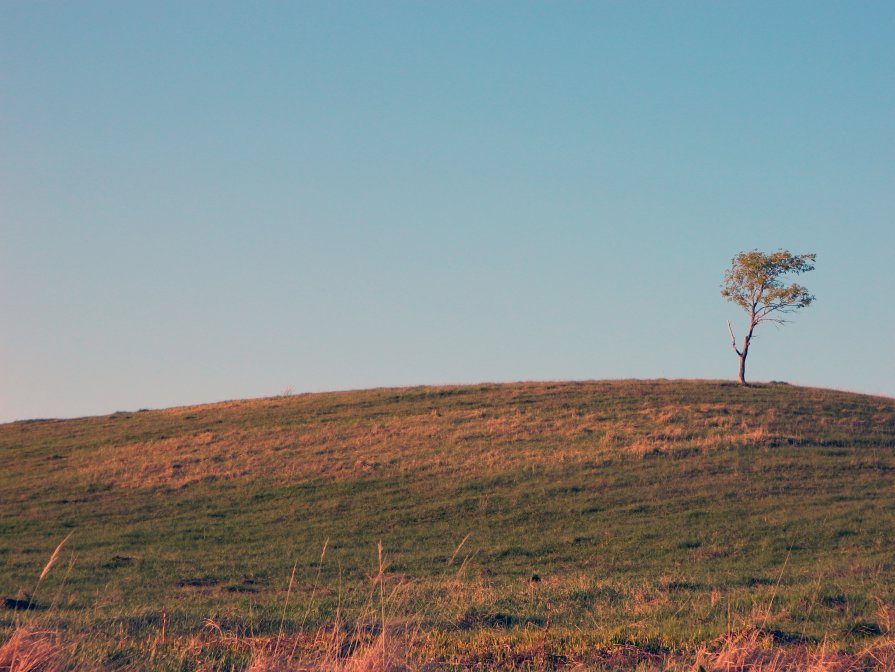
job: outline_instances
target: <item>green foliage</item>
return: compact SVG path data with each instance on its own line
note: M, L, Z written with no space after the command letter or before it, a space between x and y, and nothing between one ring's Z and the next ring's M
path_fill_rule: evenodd
M805 273L814 269L815 254L794 255L788 251L782 250L768 254L755 250L739 253L733 258L731 266L726 272L721 292L722 296L750 313L752 327L762 321L783 322L778 316L809 306L815 299L806 288L795 283L785 285L782 280L784 275Z

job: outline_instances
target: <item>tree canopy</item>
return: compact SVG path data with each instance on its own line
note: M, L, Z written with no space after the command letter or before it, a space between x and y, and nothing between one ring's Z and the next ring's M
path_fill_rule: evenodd
M753 250L737 254L733 259L731 266L725 274L722 296L750 313L754 325L764 321L781 323L787 321L779 316L809 306L816 298L804 287L795 283L784 285L780 276L813 271L816 254L793 255L788 251L782 250L768 254Z

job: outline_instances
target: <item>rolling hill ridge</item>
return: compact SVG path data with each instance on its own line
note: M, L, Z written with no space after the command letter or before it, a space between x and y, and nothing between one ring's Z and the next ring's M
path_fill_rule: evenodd
M168 637L191 636L211 619L222 631L293 636L330 626L336 617L357 623L369 616L370 577L379 574L394 591L388 619L428 632L425 648L433 659L468 661L485 651L522 649L546 637L565 662L622 645L660 654L710 645L733 630L758 632L780 645L807 647L825 641L845 655L888 635L895 612L895 560L892 542L895 517L895 400L777 383L744 388L719 381L585 381L388 389L290 396L77 419L18 422L0 426L0 559L5 569L0 578L0 629L13 630L24 612L14 606L26 599L64 631L106 637L125 631L134 656L157 637L162 610ZM57 544L71 532L57 566L42 584L36 578ZM248 660L246 651L217 654L222 668ZM158 657L160 670L177 656ZM377 566L380 542L385 566Z

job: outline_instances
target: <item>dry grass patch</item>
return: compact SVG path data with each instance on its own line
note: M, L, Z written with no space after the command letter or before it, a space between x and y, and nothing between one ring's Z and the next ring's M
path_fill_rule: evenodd
M290 484L320 478L346 480L370 475L391 476L405 474L466 476L494 469L588 463L628 454L636 456L702 452L746 446L799 445L827 439L833 429L847 437L857 431L895 434L895 411L882 400L870 420L864 410L828 409L838 393L802 391L799 403L816 405L800 409L797 416L776 407L749 403L681 399L688 388L712 387L701 383L643 383L620 381L597 383L534 383L476 388L418 388L290 397L225 403L75 421L85 426L68 436L73 445L86 441L94 424L101 445L78 453L74 472L59 475L80 482L129 489L156 487L182 488L204 480L261 480ZM60 431L59 423L9 426L21 433ZM142 433L127 429L138 421L147 427Z
M895 642L888 640L879 640L853 654L841 652L823 642L815 646L780 646L773 632L766 632L759 629L751 629L738 633L727 635L712 645L698 650L692 665L689 669L707 672L849 672L872 671L889 672L895 669Z
M60 641L57 633L45 630L35 630L25 627L20 627L15 629L7 641L0 646L0 672L59 672L72 669L66 649Z

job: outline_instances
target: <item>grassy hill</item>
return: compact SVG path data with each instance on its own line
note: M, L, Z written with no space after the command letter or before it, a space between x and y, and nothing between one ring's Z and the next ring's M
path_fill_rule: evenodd
M895 400L777 384L744 388L721 381L613 381L406 388L293 396L77 419L20 422L0 426L0 639L56 647L47 659L77 661L81 669L288 669L299 660L335 667L375 660L383 638L406 645L401 655L388 646L385 668L416 660L479 669L583 665L658 668L701 662L708 670L736 648L745 656L781 649L781 661L823 653L837 664L873 664L889 653L895 606ZM43 581L37 580L56 546L71 533Z

